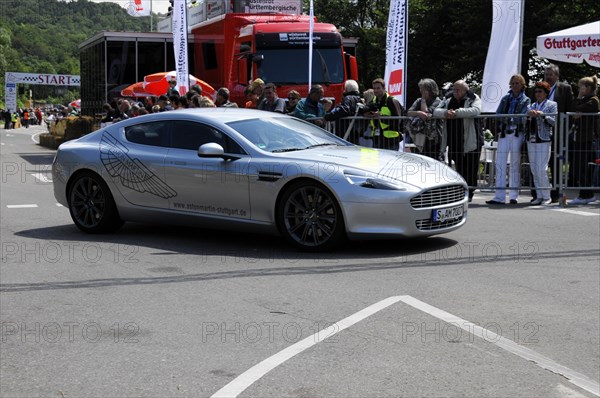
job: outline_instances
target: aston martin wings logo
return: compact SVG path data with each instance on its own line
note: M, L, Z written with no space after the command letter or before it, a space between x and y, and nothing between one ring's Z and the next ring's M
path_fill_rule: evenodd
M153 173L138 159L131 158L128 154L128 149L111 135L105 132L102 137L100 144L100 154L101 160L108 172L113 177L118 177L124 186L141 193L147 192L165 199L177 196L177 193L157 176Z

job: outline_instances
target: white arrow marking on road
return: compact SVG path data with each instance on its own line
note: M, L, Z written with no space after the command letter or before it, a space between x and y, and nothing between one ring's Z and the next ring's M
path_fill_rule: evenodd
M211 398L224 397L236 397L268 372L305 350L370 316L400 301L422 311L443 321L454 325L468 332L535 364L554 373L564 376L571 383L595 395L600 397L600 387L598 383L584 375L561 365L552 360L482 327L407 295L402 296L392 296L368 307L286 348L274 355L264 360L243 373L212 395Z
M292 345L254 366L239 376L212 395L213 398L222 397L235 397L241 393L271 370L305 350L345 329L387 307L400 301L400 297L396 296L385 299L362 310Z
M483 328L471 322L465 320L440 309L423 302L410 296L399 296L401 301L411 306L437 318L460 328L466 331L514 354L526 360L531 361L542 368L563 376L571 383L597 396L600 396L600 385L596 382L588 377L573 370L557 363L551 359L537 353L495 333L488 329Z
M25 204L21 205L7 205L7 208L15 209L18 208L36 208L39 206L36 204Z

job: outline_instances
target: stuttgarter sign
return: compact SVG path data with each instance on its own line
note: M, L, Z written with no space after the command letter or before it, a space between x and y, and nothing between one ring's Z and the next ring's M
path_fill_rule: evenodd
M576 51L581 48L591 48L600 47L600 40L593 38L590 36L585 39L580 39L576 40L569 38L564 38L561 40L550 38L546 38L544 41L544 45L546 49L569 49L573 51Z

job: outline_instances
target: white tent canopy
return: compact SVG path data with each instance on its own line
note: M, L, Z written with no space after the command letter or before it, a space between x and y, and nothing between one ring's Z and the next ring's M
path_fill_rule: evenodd
M538 56L554 60L571 63L581 63L585 61L589 64L596 67L600 67L600 21L594 22L539 36L537 38L537 50Z

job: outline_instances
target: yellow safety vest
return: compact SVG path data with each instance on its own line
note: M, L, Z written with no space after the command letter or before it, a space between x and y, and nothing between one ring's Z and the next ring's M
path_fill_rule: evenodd
M399 132L394 130L388 129L389 124L377 119L379 123L380 128L383 129L383 134L385 138L394 138L399 137ZM379 111L382 117L387 117L392 116L391 109L387 106L389 95L387 92L385 95L385 100L384 104ZM371 129L374 135L376 127L375 124L375 120L370 120ZM373 97L372 103L377 103L377 97Z

